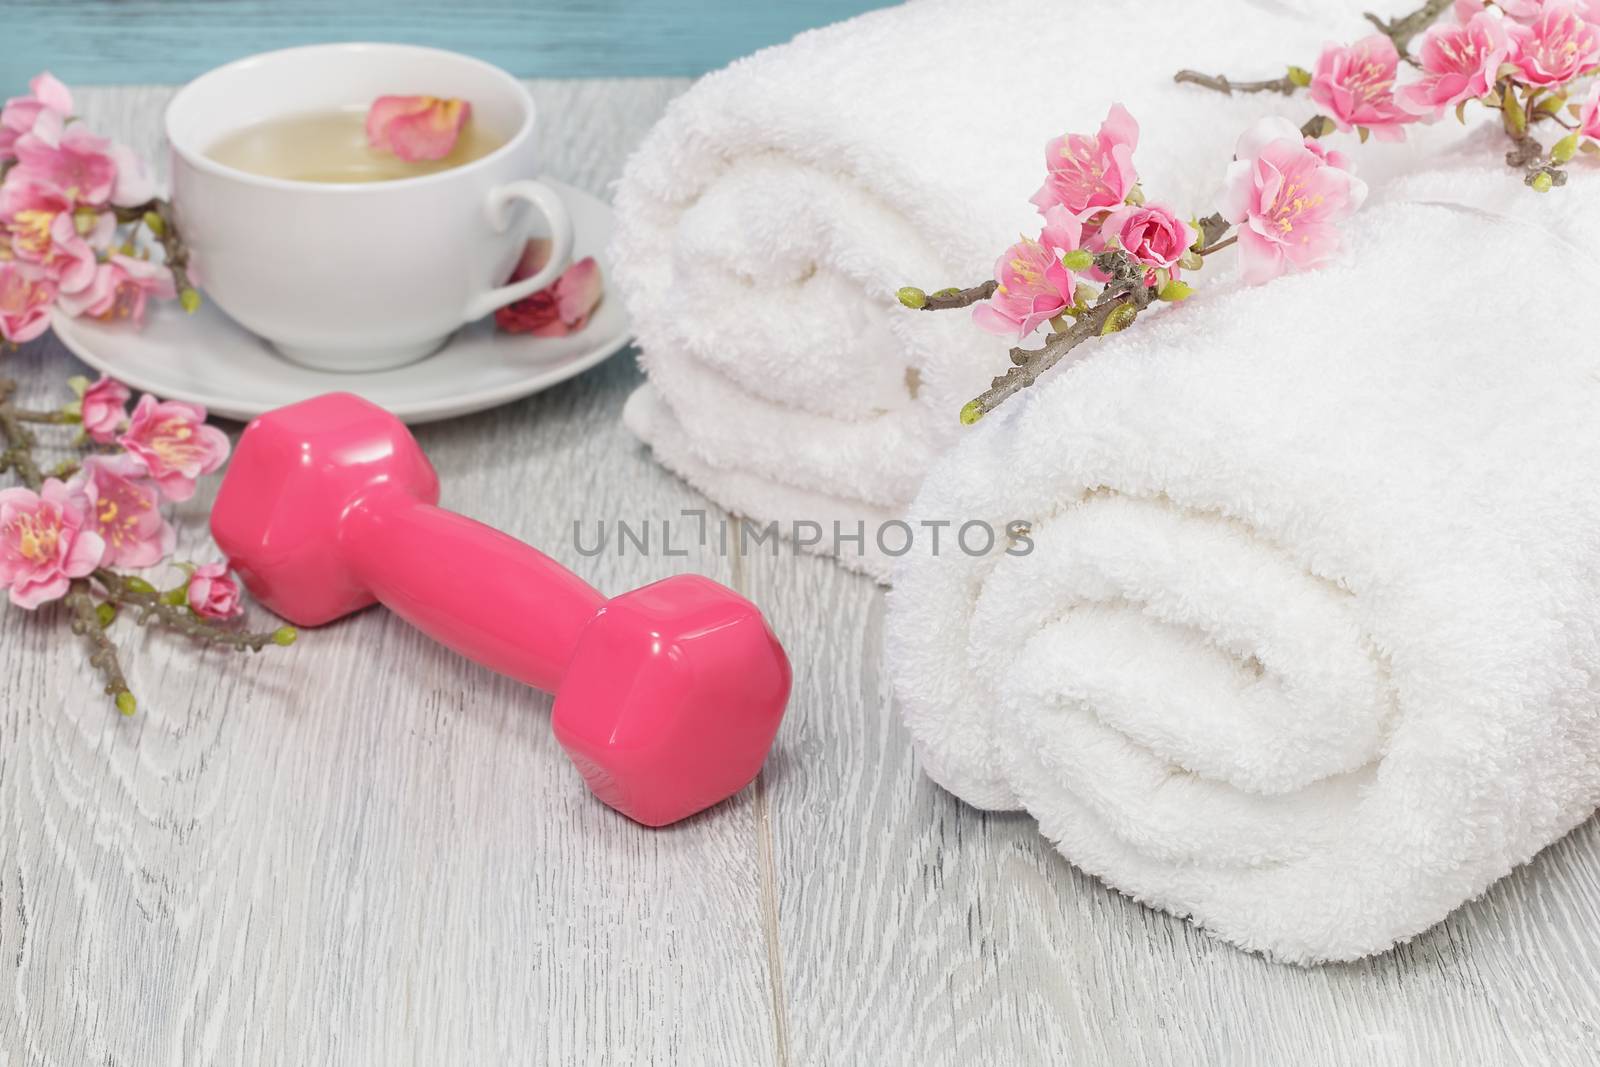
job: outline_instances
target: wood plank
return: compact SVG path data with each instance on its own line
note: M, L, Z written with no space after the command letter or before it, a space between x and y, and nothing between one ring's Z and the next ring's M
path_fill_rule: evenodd
M1216 942L1180 920L1143 908L1076 870L1051 848L1029 816L979 813L934 786L918 771L879 659L884 598L870 583L818 560L761 557L741 561L745 588L769 611L795 656L797 686L780 756L767 775L790 1052L794 1063L1019 1063L1574 1064L1600 1061L1600 827L1591 822L1416 942L1372 961L1308 970L1273 964Z
M379 610L307 636L294 650L250 658L192 657L182 643L156 632L121 632L142 712L124 721L98 693L57 610L0 614L0 975L0 1063L362 1063L771 1061L775 1045L753 794L666 831L647 832L592 801L548 729L549 700L466 663ZM574 518L670 514L703 502L651 462L616 420L622 400L639 379L632 353L524 403L419 432L444 479L446 502L537 543L606 590L619 591L678 568L731 577L719 557L580 556L572 544ZM626 150L680 84L640 84L627 93L594 94L591 86L536 87L551 113L581 116L552 138L551 174L602 192ZM161 93L86 94L82 109L92 123L150 149ZM8 370L35 384L81 369L52 342L7 359ZM200 530L210 490L185 507L185 555L211 557Z
M220 63L261 51L323 41L392 41L430 45L475 54L522 77L681 76L703 73L762 47L787 40L801 30L831 23L883 4L877 0L699 0L691 5L672 0L470 0L444 5L427 0L342 0L337 4L295 0L14 0L6 5L5 33L0 38L0 88L14 94L43 65L73 84L118 84L184 81Z

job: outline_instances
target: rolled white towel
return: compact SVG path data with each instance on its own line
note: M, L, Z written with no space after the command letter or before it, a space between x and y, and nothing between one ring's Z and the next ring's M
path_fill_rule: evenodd
M1188 303L1145 319L986 418L934 467L912 509L913 517L1031 521L1031 554L909 556L895 576L886 632L890 673L925 769L940 783L978 807L1027 809L1069 860L1137 899L1185 917L1240 946L1300 964L1376 953L1425 929L1587 817L1600 801L1600 356L1600 306L1588 297L1600 283L1600 176L1581 168L1558 198L1532 195L1496 163L1496 140L1484 136L1371 204L1349 223L1351 248L1336 266L1248 290L1216 285Z
M1311 115L1310 101L1270 95L1228 97L1171 81L1182 66L1272 77L1289 61L1312 62L1323 39L1368 33L1363 0L1237 0L1201 5L1175 0L1010 0L1004 3L922 0L806 34L708 77L676 101L633 157L617 190L616 280L635 323L649 383L628 405L624 419L667 464L730 509L761 520L880 521L903 514L931 461L960 433L956 413L1005 363L1006 341L975 334L962 314L909 314L895 302L898 287L976 284L988 277L1001 250L1040 224L1028 200L1044 179L1044 143L1066 130L1094 131L1114 100L1129 106L1143 128L1136 157L1147 194L1189 210L1210 209L1237 135L1260 114ZM1362 164L1369 181L1407 150L1370 145ZM889 563L881 554L847 551L841 561L883 578Z

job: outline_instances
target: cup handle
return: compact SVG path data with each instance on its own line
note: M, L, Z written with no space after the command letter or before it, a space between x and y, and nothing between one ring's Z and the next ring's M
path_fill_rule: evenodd
M558 194L544 183L533 180L519 180L494 188L488 195L486 211L490 224L497 232L504 232L510 223L512 205L518 201L527 202L543 213L549 225L551 236L550 257L546 265L531 277L490 290L474 298L467 307L465 321L474 321L506 305L522 299L551 285L570 264L573 242L573 228L570 216Z

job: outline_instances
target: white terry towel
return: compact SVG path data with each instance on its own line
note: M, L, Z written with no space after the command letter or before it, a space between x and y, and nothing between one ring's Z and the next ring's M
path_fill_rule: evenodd
M924 766L937 781L977 806L1030 811L1067 859L1141 901L1187 917L1229 942L1300 964L1374 954L1425 929L1590 815L1600 797L1600 338L1600 174L1578 165L1569 188L1538 197L1497 164L1501 141L1484 131L1436 172L1398 181L1350 222L1351 248L1338 265L1252 289L1213 286L1186 304L1148 317L986 418L930 472L911 514L1032 523L1030 555L907 557L891 594L887 632L890 672Z
M1369 33L1361 0L1229 0L1222 2L1087 0L921 0L807 34L710 75L676 102L634 155L616 192L615 278L635 323L650 383L629 401L624 419L661 460L727 508L761 520L869 526L903 514L931 461L961 433L956 413L1005 365L1006 341L977 333L964 313L912 314L896 304L897 288L976 284L990 277L997 256L1023 232L1036 233L1040 222L1028 200L1044 179L1044 143L1067 130L1093 132L1113 101L1128 105L1143 128L1136 158L1148 196L1197 210L1214 191L1240 131L1268 112L1309 118L1310 100L1269 95L1227 97L1170 80L1182 66L1246 77L1279 75L1287 62L1312 63L1323 40ZM1361 165L1368 182L1406 150L1368 146ZM883 579L888 560L847 547L840 560Z

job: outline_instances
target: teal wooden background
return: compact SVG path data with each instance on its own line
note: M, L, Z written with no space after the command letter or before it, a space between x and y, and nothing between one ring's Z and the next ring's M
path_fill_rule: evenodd
M691 75L713 69L760 47L785 40L800 30L825 24L884 4L884 0L332 0L0 0L0 99L15 92L38 70L48 68L71 84L179 83L226 60L264 50L320 41L375 40L421 43L473 53L524 77Z

